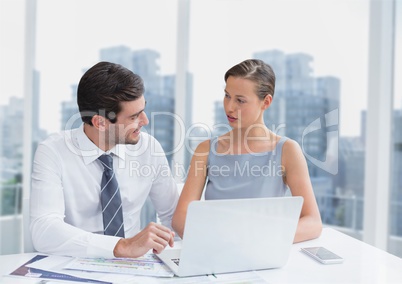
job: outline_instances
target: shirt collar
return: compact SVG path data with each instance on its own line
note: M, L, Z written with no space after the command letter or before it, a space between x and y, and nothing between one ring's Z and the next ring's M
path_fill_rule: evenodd
M121 159L125 161L125 156L124 145L117 145L108 151L105 152L93 143L84 132L84 123L77 129L76 136L76 141L80 152L85 164L89 164L98 159L98 157L104 154L108 154L112 153Z

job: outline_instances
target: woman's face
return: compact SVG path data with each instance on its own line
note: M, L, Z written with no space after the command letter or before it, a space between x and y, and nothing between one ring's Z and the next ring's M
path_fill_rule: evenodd
M256 88L255 83L250 80L239 77L228 76L226 83L224 102L224 107L230 126L246 130L256 124L263 124L263 111L265 110L264 101L260 100L255 91Z

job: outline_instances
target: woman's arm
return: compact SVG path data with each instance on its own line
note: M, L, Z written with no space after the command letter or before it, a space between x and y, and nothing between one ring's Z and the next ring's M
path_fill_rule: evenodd
M210 141L208 140L203 142L198 145L192 158L188 175L184 186L179 199L172 221L172 227L179 236L183 239L183 235L187 210L189 203L194 200L200 200L202 195L203 189L205 185L207 174L207 163L210 146Z
M302 196L304 199L300 218L296 232L294 242L299 242L319 237L322 230L322 223L320 214L313 190L309 174L306 160L298 143L292 140L289 140L284 143L282 154L282 165L284 166L285 180L290 189L293 196Z

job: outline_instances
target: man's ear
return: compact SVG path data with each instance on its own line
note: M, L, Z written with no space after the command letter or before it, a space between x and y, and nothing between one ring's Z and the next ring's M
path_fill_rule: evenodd
M268 108L271 104L273 99L273 96L270 94L269 94L265 96L263 103L263 108L264 110Z
M92 123L94 127L100 131L104 131L106 127L106 118L102 116L98 115L94 115L91 120Z

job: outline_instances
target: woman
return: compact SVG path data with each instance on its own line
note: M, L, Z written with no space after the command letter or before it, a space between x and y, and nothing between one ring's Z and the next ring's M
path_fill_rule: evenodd
M284 196L288 188L293 196L302 196L304 201L295 236L294 243L318 237L322 229L322 222L312 187L305 158L298 143L286 137L282 137L277 135L265 126L263 118L264 111L269 108L273 100L275 85L275 75L271 67L261 60L249 59L234 66L227 71L224 78L226 83L224 101L224 108L232 130L225 134L200 143L194 153L187 178L172 220L173 229L182 237L188 205L191 201L200 199L206 182L205 193L205 200L214 199L249 198Z

